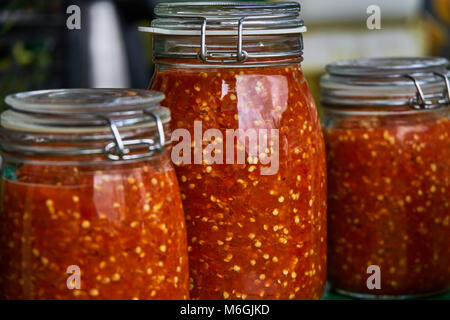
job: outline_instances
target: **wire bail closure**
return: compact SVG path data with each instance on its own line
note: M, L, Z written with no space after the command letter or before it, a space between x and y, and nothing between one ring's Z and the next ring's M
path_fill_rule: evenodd
M201 26L201 44L200 51L198 54L198 60L205 62L217 62L218 60L213 58L233 58L236 60L219 60L220 62L225 63L245 62L248 58L248 54L243 48L243 26L244 22L247 17L244 17L238 20L238 35L237 46L236 51L220 50L208 50L206 43L206 32L208 19L204 17Z
M159 116L148 110L143 110L144 114L151 116L155 120L159 142L156 142L152 139L142 139L124 140L121 136L115 121L109 118L105 118L109 125L112 133L114 137L114 141L106 145L104 149L106 155L109 159L114 161L127 160L135 160L150 157L157 151L161 153L166 143L163 123ZM131 155L132 149L147 149L147 152Z
M413 109L417 110L426 109L431 109L437 105L446 104L450 102L450 83L447 75L443 73L439 72L433 72L433 74L444 79L445 85L445 92L443 93L444 97L443 99L435 101L427 100L425 96L424 92L420 85L418 80L414 76L410 75L405 75L403 76L411 80L412 80L416 89L416 97L410 99L409 106Z

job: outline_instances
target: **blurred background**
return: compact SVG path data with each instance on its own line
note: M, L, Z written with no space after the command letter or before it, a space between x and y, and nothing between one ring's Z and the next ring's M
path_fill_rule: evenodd
M150 80L152 69L151 35L137 32L137 25L148 26L153 16L153 9L158 1L140 0L0 0L0 109L5 107L3 103L4 96L13 92L51 88L76 87L125 87L146 88ZM332 61L359 57L436 55L450 58L450 0L300 0L303 18L309 30L304 36L305 50L303 67L308 78L314 95L318 96L318 82L326 64ZM369 5L378 5L381 9L381 30L371 30L367 28L366 21L369 15L366 11ZM66 11L71 4L81 7L81 30L67 30L66 21L70 15Z

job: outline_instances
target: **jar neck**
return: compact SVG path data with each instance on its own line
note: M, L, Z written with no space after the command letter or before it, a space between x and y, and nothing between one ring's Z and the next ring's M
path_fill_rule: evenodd
M158 70L185 69L193 70L194 72L203 71L208 71L220 69L231 69L254 68L275 68L283 66L299 65L303 60L302 56L294 58L270 59L258 59L248 60L242 63L225 64L215 63L217 64L209 63L204 63L196 59L175 59L163 58L155 60L155 64Z
M154 58L157 63L160 62L176 60L182 63L195 65L199 64L208 65L214 65L233 66L237 65L248 66L259 64L265 64L285 62L285 60L297 59L301 61L303 50L303 42L301 34L282 35L244 36L241 46L236 36L210 36L206 37L204 42L199 39L199 36L180 36L154 35ZM243 54L246 58L240 58ZM199 42L205 43L200 45Z
M158 129L154 127L140 128L119 132L121 141L126 154L119 155L116 138L112 132L106 131L88 134L84 133L75 134L71 133L69 134L61 132L57 133L20 132L10 130L3 128L0 129L0 137L1 143L0 150L2 157L19 161L37 161L71 163L89 163L112 162L122 163L138 161L160 155L164 151L170 148L170 132L169 123L163 124L164 136L164 141L162 146Z
M370 117L374 116L401 117L437 117L448 117L450 113L450 104L443 104L430 109L412 109L410 105L404 105L366 106L362 104L360 106L348 105L331 105L322 103L322 108L324 111L325 116L333 117L334 116L366 116Z

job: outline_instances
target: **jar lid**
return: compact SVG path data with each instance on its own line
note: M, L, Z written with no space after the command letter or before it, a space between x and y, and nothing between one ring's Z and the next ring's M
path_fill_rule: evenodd
M248 59L252 59L276 57L287 57L298 56L302 54L302 48L288 52L265 52L263 56L254 52L251 53L242 48L245 36L259 36L297 34L301 34L307 30L300 16L300 4L296 2L277 2L273 3L265 2L176 2L174 3L159 3L155 8L156 19L151 22L151 27L139 27L140 31L147 32L158 35L199 36L201 40L199 50L183 55L182 58L198 58L206 63L215 58L222 58L222 62L243 62ZM213 49L214 44L206 48L206 36L230 36L237 37L236 50L230 51ZM155 57L169 57L180 58L180 56L172 53L155 51Z
M326 65L327 74L321 78L321 87L322 91L321 102L326 105L357 106L380 106L409 106L414 109L428 109L448 105L450 100L450 92L449 79L450 73L447 69L449 63L448 59L437 57L428 58L422 57L399 57L395 58L375 58L340 61Z
M157 107L164 98L164 94L159 92L137 89L54 89L52 90L42 90L17 93L9 95L5 98L5 102L15 110L29 113L61 115L106 114L118 112L143 110Z
M161 92L136 89L57 89L26 92L13 94L6 97L5 102L10 106L10 110L3 112L0 117L0 146L3 151L30 154L53 155L79 155L104 153L110 160L129 160L147 157L153 154L155 150L161 150L168 142L165 136L163 126L170 121L170 111L166 108L160 107L160 103L165 97ZM137 133L156 131L155 139L148 139L148 137L134 138ZM25 140L35 140L30 146ZM49 144L58 144L57 148L49 147ZM140 149L140 153L132 155L132 152ZM84 147L75 146L76 143L82 143ZM106 146L98 148L99 143Z

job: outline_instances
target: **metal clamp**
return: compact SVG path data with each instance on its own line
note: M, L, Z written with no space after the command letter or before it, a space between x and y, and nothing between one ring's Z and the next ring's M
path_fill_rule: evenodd
M201 26L201 46L200 51L198 54L198 60L205 62L218 62L226 63L245 62L248 58L248 54L243 48L243 28L244 20L248 17L244 17L238 20L238 38L237 47L236 51L222 50L208 50L206 43L206 37L207 19L204 17ZM234 60L230 60L222 59L219 58L234 58Z
M445 73L433 72L433 74L440 77L444 79L446 90L443 94L444 95L444 99L432 101L426 99L425 95L417 79L410 75L404 75L404 77L409 79L413 81L415 87L417 92L415 98L410 99L409 104L412 109L420 110L421 109L430 109L437 105L445 104L450 102L450 85L448 77Z
M450 82L447 75L443 73L438 72L434 72L435 75L443 78L446 86L447 96L448 101L450 101Z
M156 144L153 139L145 139L123 140L115 122L111 119L105 118L109 125L112 133L114 137L114 141L106 145L104 149L106 155L109 159L114 161L125 160L135 160L150 157L154 155L155 151L162 152L166 142L163 124L159 116L148 110L144 110L144 114L151 116L156 121L157 133L159 140ZM130 154L132 150L130 149L147 149L147 152L135 154Z
M143 110L144 114L151 116L155 121L158 133L159 143L158 145L157 143L157 148L161 153L166 143L165 135L164 130L163 122L162 121L158 115L148 110Z

